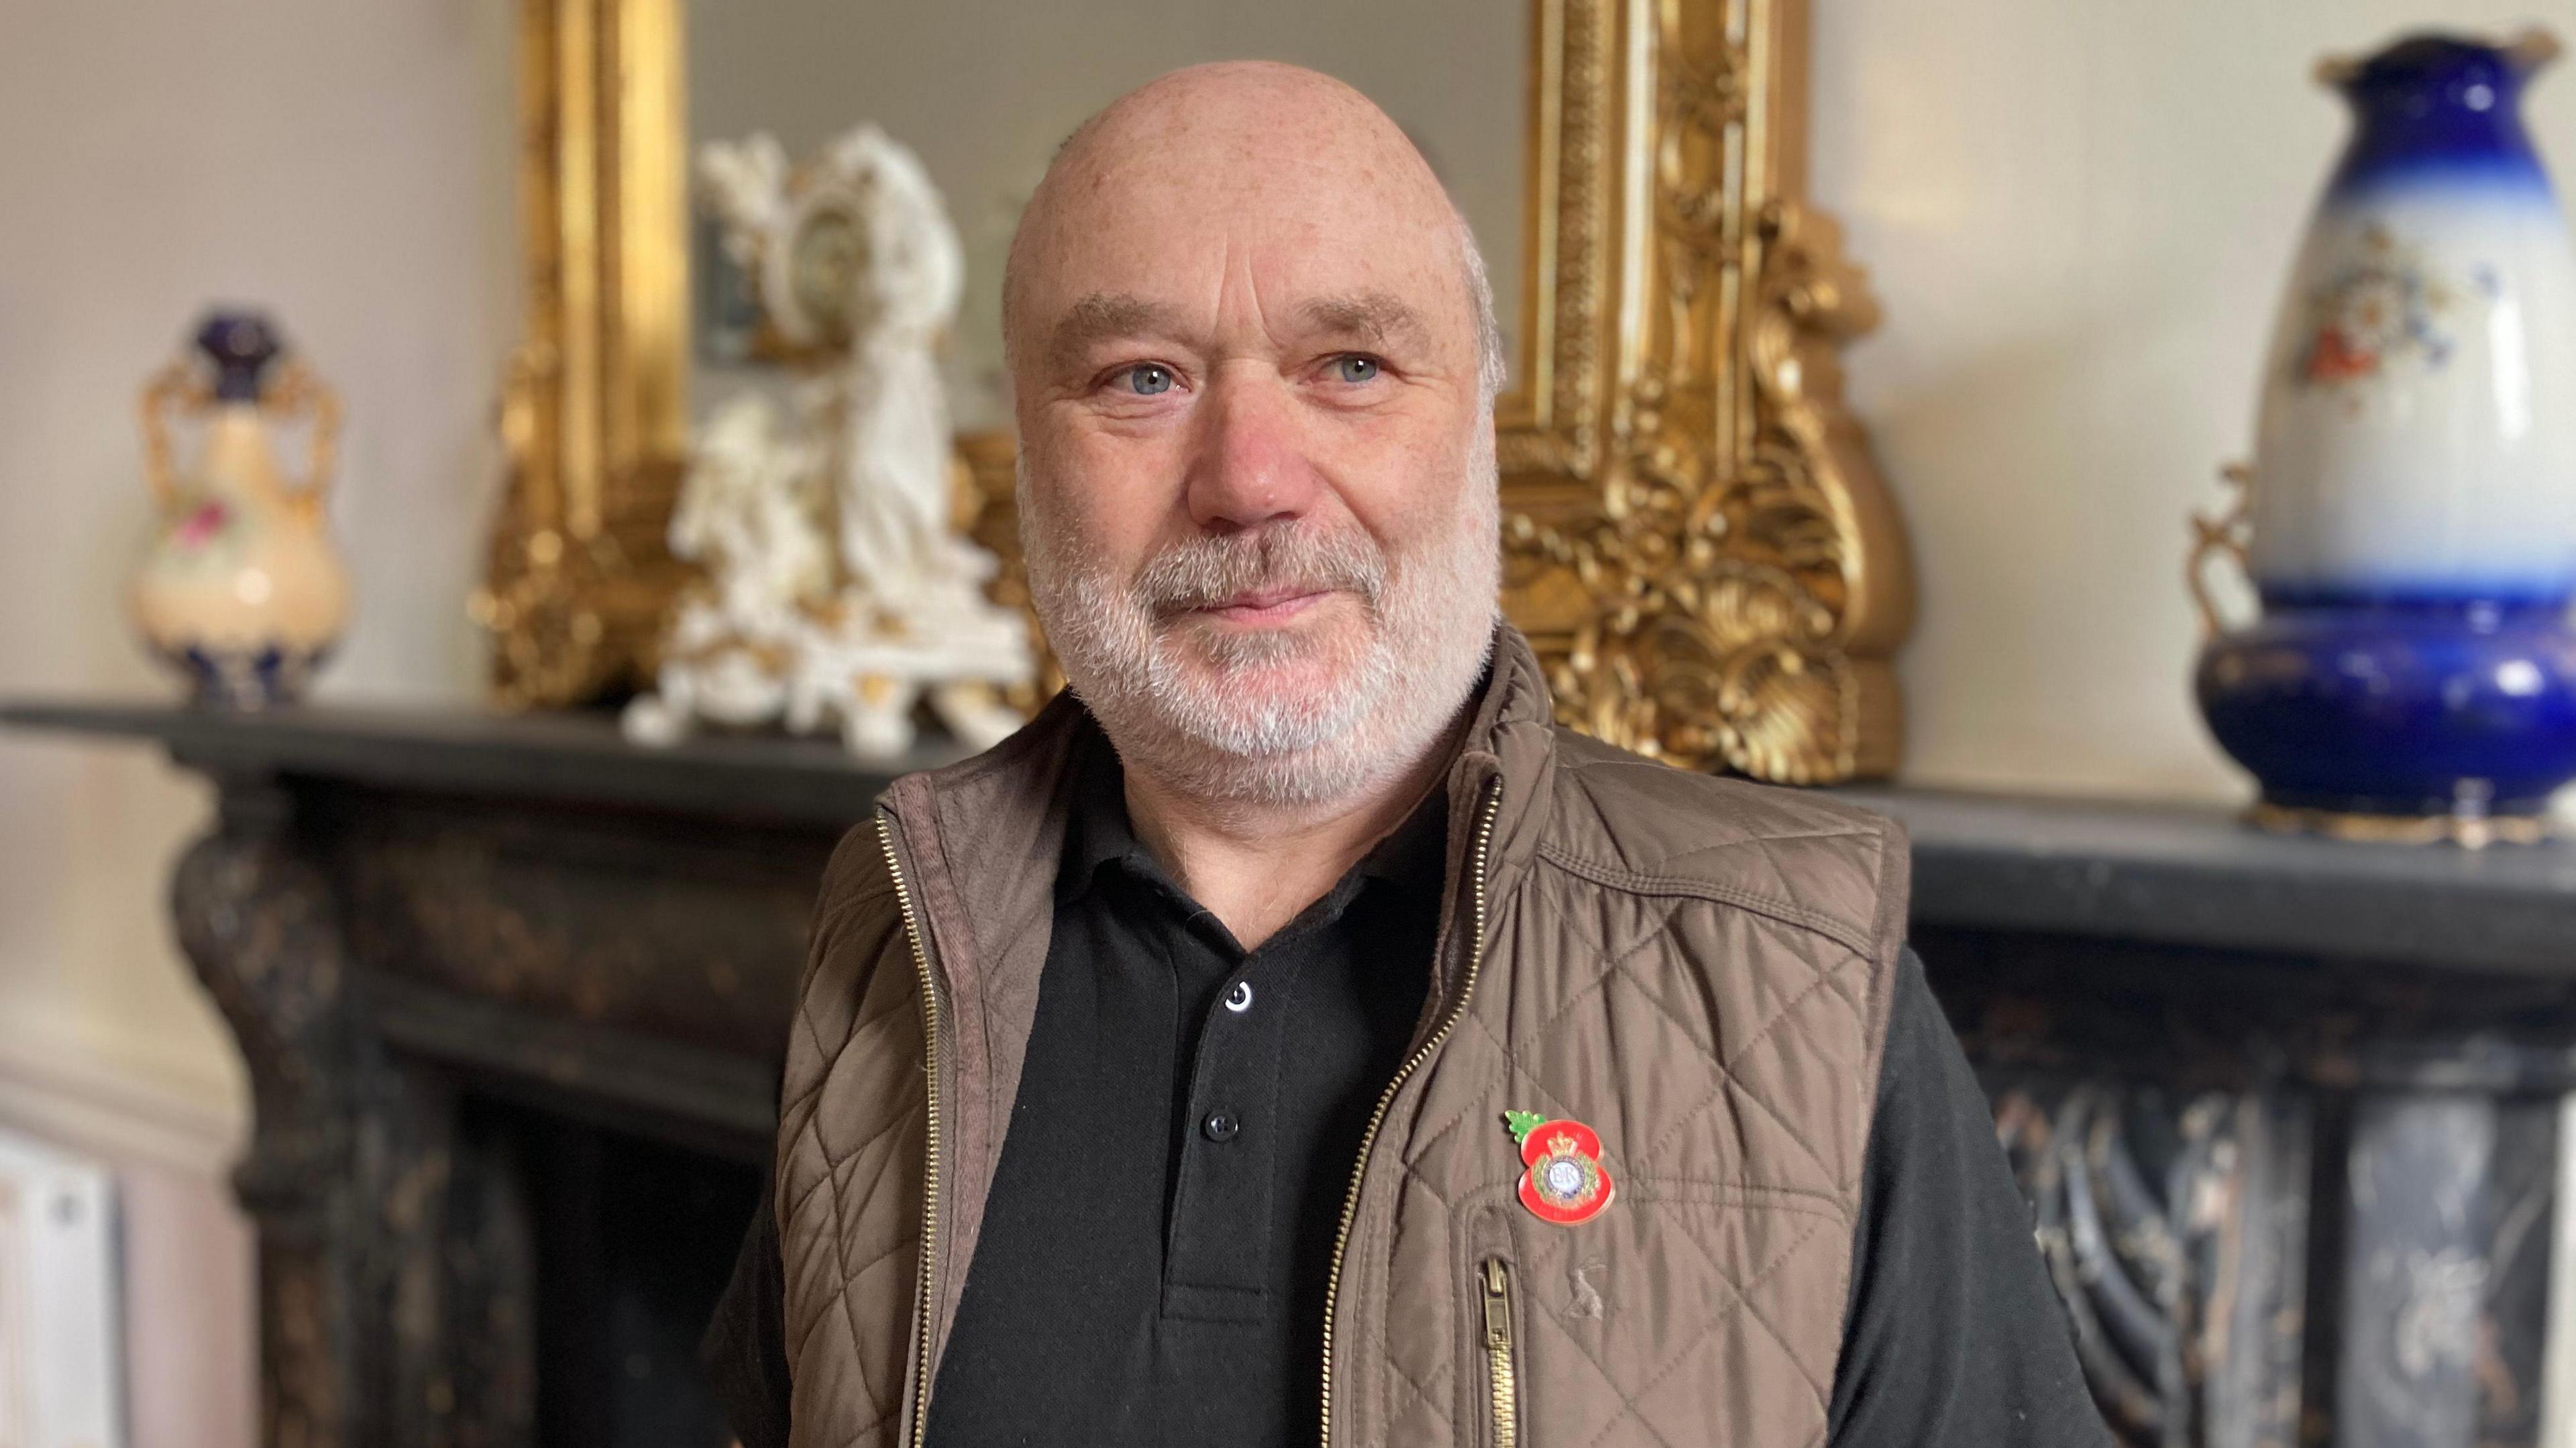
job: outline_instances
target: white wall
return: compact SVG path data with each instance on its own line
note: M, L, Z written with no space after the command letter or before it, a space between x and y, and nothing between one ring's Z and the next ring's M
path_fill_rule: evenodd
M2536 18L2576 42L2576 0L1816 0L1812 191L1845 225L1851 252L1870 269L1888 320L1847 354L1851 397L1870 429L1918 548L1922 622L1902 665L1912 728L1904 773L1913 782L2072 792L2246 798L2251 788L2205 738L2189 696L2196 628L2181 581L2188 513L2220 502L2215 468L2248 455L2261 350L2300 229L2345 134L2342 102L2307 79L2319 53L2361 51L2425 21L2498 29ZM2562 190L2576 179L2576 74L2542 75L2528 117Z
M498 460L487 423L494 381L514 330L508 60L513 7L500 0L238 0L220 5L114 0L10 0L0 26L0 348L0 696L165 694L126 633L120 588L148 517L132 417L135 389L217 299L263 305L346 399L343 467L332 511L358 586L358 615L325 696L465 699L474 693L479 656L463 612ZM219 1181L246 1116L240 1068L226 1035L174 949L166 926L166 867L203 821L205 794L142 749L81 746L0 733L0 1114L128 1161L135 1444L236 1445L251 1433L247 1239Z

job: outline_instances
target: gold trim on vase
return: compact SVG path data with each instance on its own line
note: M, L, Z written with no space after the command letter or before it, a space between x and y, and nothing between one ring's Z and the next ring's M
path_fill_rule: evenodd
M2491 814L2391 815L2293 807L2258 801L2243 815L2247 823L2275 833L2311 835L2351 842L2410 845L2447 844L2474 850L2497 844L2520 845L2547 843L2566 834L2565 828L2548 816L2537 814Z

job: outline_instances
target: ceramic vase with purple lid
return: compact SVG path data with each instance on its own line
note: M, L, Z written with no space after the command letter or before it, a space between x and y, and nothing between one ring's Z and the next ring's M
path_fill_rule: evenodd
M205 318L191 350L153 375L142 399L145 473L158 505L157 518L131 583L130 602L136 624L153 651L186 679L197 703L253 709L296 700L348 622L351 587L323 517L340 419L337 396L305 363L289 354L265 316L221 310ZM307 457L299 474L279 455L279 436L303 432ZM178 439L191 432L197 445L183 450Z
M2524 84L2558 49L2536 31L2502 44L2445 35L2413 35L2359 61L2326 61L2318 74L2349 101L2356 124L2296 261L2268 357L2247 494L2231 517L2201 524L2192 577L2210 635L2197 669L2198 700L2215 738L2261 782L2260 823L2350 836L2465 841L2537 838L2549 795L2576 775L2576 639L2566 620L2576 589L2576 245L2519 116ZM2218 552L2242 562L2262 603L2258 622L2229 633L2201 587L2201 567Z

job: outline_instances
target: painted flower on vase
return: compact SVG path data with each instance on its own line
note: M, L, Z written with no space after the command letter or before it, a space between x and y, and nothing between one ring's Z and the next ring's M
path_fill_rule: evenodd
M230 520L230 511L221 500L211 498L200 502L188 512L173 531L173 542L182 553L197 553L203 551L221 535Z
M2417 249L2399 244L2384 226L2373 222L2362 232L2356 254L2309 292L2307 344L2293 358L2293 381L2314 388L2337 388L2385 376L2402 362L2430 372L2444 367L2454 349L2454 338L2440 325L2455 306L2457 289L2431 271Z
M2381 224L2372 221L2351 258L2308 291L2308 343L2289 364L2295 383L2329 390L2386 376L2406 362L2422 371L2440 371L2456 348L2446 318L2459 307L2460 289L2434 272L2418 249L2402 244Z

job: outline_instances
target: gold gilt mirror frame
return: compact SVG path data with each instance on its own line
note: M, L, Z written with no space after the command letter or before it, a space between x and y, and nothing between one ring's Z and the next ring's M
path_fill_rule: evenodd
M1836 349L1875 318L1829 222L1803 204L1805 0L1534 0L1521 352L1497 412L1505 524L1505 609L1541 652L1565 723L1675 762L1793 783L1826 783L1892 771L1902 728L1893 658L1912 622L1910 561L1895 510L1841 401ZM530 320L506 383L502 420L512 471L475 615L493 634L495 695L510 706L576 706L646 680L665 607L690 576L663 538L684 460L688 313L681 0L521 0L521 187ZM1006 434L960 438L961 518L1005 563L998 596L1023 604Z

